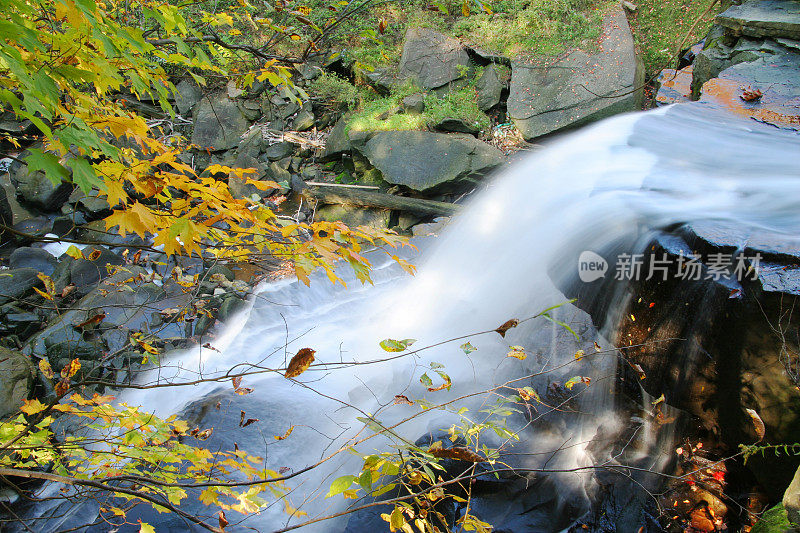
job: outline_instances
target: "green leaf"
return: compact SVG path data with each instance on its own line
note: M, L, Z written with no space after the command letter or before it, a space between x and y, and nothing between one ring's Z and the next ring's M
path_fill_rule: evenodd
M325 497L331 497L339 494L343 492L348 489L357 478L352 475L346 475L338 478L333 481L331 485L328 493Z
M390 483L378 489L371 494L373 497L377 497L382 495L390 491L396 487L396 484L392 483Z
M426 387L431 387L433 383L431 379L427 374L428 373L424 373L420 378L420 382Z
M567 324L563 322L553 318L547 313L543 313L541 316L546 319L564 328L572 334L576 339L580 339L579 335Z
M470 355L473 352L477 350L470 342L466 342L460 346L461 350L463 350L466 355Z
M88 194L95 187L99 187L104 183L97 176L91 165L86 159L81 158L77 158L70 161L69 163L72 170L72 180L84 193Z
M405 350L417 340L415 339L408 339L400 340L390 339L386 339L382 341L381 340L380 345L383 350L389 352L401 352Z
M370 491L372 487L372 471L368 469L362 472L358 479L358 484L366 491Z
M54 154L43 151L39 149L30 149L30 155L25 158L28 168L31 172L39 171L43 172L50 181L57 185L64 181L69 181L69 174L64 166L60 164L58 159Z

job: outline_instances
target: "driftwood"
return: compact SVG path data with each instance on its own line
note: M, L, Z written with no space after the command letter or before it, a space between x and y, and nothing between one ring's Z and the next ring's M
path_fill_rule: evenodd
M425 216L450 216L455 214L461 206L451 203L405 197L383 193L374 190L358 188L340 187L333 185L317 185L303 189L303 196L308 200L315 200L322 204L338 204L398 210Z

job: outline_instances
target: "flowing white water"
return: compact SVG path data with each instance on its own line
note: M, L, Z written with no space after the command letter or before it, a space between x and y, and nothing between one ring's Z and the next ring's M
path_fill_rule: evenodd
M305 388L271 372L246 378L243 385L256 391L242 398L216 383L124 393L122 400L163 415L185 411L204 416L203 425L217 425L211 447L237 445L267 459L269 467L299 470L333 451L364 426L355 417L380 411L380 421L390 424L419 411L419 406L391 405L396 394L439 401L486 389L514 378L573 360L576 349L591 347L598 338L583 313L568 305L558 310L558 317L571 323L582 338L576 342L569 333L540 319L511 330L505 339L494 333L469 339L478 350L467 357L458 347L462 340L380 364L340 365L336 362L368 362L387 356L377 345L383 338L417 338L416 347L495 328L511 317L524 318L566 299L558 288L577 277L576 256L583 250L601 251L611 242L634 241L648 229L703 218L735 221L786 233L788 239L800 235L800 139L794 134L727 117L699 106L687 105L613 118L555 141L497 176L437 238L419 244L423 252L413 259L420 269L412 279L387 262L375 265L375 287L360 287L353 279L346 290L315 277L310 288L289 280L265 286L251 309L213 343L218 350L192 350L170 359L166 368L143 379L152 381L158 377L181 381L256 365L279 369L299 348L312 347L320 364L299 377ZM589 388L581 408L591 416L551 421L548 428L528 428L514 452L532 454L570 445L554 457L529 455L514 461L524 467L568 468L588 463L583 444L601 423L612 424L611 379L602 379ZM584 491L587 474L562 474L554 481L561 498L546 514L525 514L513 501L507 504L515 531L556 531L569 524L567 514L578 515L588 507ZM359 462L346 454L292 481L292 503L315 517L342 509L342 498L323 498L335 476L359 471ZM448 426L453 419L435 411L397 429L409 441ZM453 381L452 391L427 392L418 379L432 361L443 364ZM289 519L275 505L241 524L268 532L305 519ZM613 375L613 357L554 372L553 381L578 372L602 378ZM303 531L344 531L348 518L314 524ZM524 345L531 355L524 361L506 357L509 345ZM243 430L236 427L240 410L261 421ZM387 443L371 441L358 449L364 454ZM291 437L279 443L272 438L297 425ZM212 406L222 400L222 409L202 411L198 405ZM497 510L486 510L486 517L497 516ZM548 380L532 382L545 388ZM563 524L553 517L567 516ZM542 493L533 500L547 501ZM351 523L350 531L363 531Z

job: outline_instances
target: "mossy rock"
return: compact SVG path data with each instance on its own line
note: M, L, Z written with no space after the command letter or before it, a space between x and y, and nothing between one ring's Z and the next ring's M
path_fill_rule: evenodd
M794 533L798 531L789 521L787 513L782 504L778 504L764 513L752 529L750 533Z

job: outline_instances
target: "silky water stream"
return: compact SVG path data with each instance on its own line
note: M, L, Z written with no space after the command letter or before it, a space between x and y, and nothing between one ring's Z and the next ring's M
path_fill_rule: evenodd
M505 532L564 532L592 510L596 495L595 466L617 464L621 458L602 453L590 441L604 435L618 438L631 417L616 410L615 379L618 355L608 341L613 331L596 331L588 315L569 303L549 313L574 331L542 318L528 320L507 332L465 336L492 330L512 318L523 319L567 300L567 288L582 284L579 265L589 277L615 276L615 266L609 258L603 270L602 255L610 246L635 252L655 229L700 218L735 222L800 236L800 138L795 134L727 116L702 106L690 104L612 118L557 139L492 178L438 236L416 241L420 252L406 252L419 269L413 278L375 254L374 286L362 286L342 267L349 288L333 286L318 274L308 288L292 279L264 285L250 308L213 341L214 349L201 348L172 356L163 367L141 379L181 381L220 375L236 365L237 371L282 367L301 347L316 349L316 364L293 382L274 372L247 376L242 385L254 390L247 396L236 395L229 383L124 392L120 399L164 416L177 413L214 432L207 444L210 449L238 447L263 458L274 471L295 472L332 454L365 428L357 418L369 413L387 427L418 413L393 431L409 442L437 440L460 417L437 409L421 412L420 398L437 404L514 381L512 387L533 387L543 400L505 418L508 429L519 432L520 441L504 443L502 462L521 471L477 482L471 512ZM288 482L291 504L309 515L291 519L277 503L247 517L228 511L229 530L274 531L372 501L325 497L332 481L340 475L360 472L361 458L346 451ZM376 508L304 526L301 531L389 531ZM645 424L631 436L625 461L656 471L662 466L658 444L648 439ZM656 531L648 516L647 498L631 495L628 516L616 519L616 531L636 531L640 525ZM397 354L382 351L380 340L417 338L413 348L437 345L418 353L377 362ZM139 515L161 530L182 531L189 527L175 516L146 513ZM439 385L436 364L453 380L451 389L429 392L419 379L424 372ZM475 416L498 398L483 394L456 402ZM355 446L361 455L390 449L390 439L382 437ZM526 348L525 360L506 356L512 344ZM260 421L239 429L240 410ZM591 378L568 389L564 384L574 375ZM484 441L492 447L505 442L489 431ZM64 528L86 512L58 520ZM459 347L467 340L476 350L468 355ZM416 404L395 403L396 394L406 396ZM282 441L274 438L294 426L292 434ZM618 294L593 295L613 302ZM636 480L643 485L655 482L653 476ZM606 313L617 313L618 305L609 304Z

